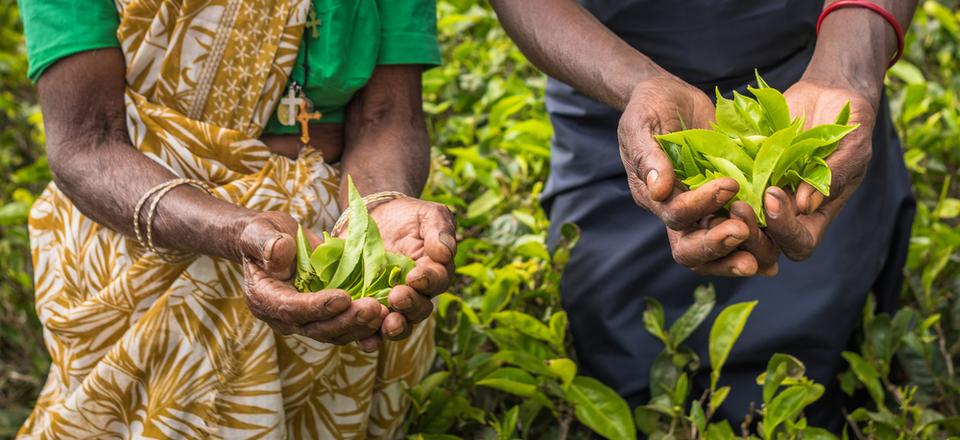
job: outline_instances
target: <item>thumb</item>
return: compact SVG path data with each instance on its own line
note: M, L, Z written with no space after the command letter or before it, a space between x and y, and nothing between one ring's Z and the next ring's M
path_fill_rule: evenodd
M271 277L282 280L287 280L293 277L295 267L296 247L294 237L287 233L281 231L269 221L259 219L247 224L241 236L240 244L243 255L255 262Z
M621 146L621 157L624 163L627 173L632 173L637 179L645 184L650 199L657 202L661 202L667 199L673 192L674 183L673 164L662 150L658 142L654 137L655 133L649 123L638 123L629 120L626 113L620 123L619 132L619 139Z

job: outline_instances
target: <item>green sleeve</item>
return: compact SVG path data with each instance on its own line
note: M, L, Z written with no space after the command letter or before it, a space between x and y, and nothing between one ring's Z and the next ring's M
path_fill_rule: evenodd
M107 0L18 0L20 12L24 27L28 60L28 77L35 82L49 66L60 59L82 51L119 46L116 34L119 23L116 7L113 1Z
M436 0L377 0L378 9L381 19L381 41L377 64L420 64L434 66L439 65L441 61L436 28Z

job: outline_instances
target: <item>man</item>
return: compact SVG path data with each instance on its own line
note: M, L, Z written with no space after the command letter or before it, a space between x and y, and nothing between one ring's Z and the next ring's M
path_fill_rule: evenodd
M732 393L717 415L732 421L742 420L752 402L760 403L760 388L753 382L774 352L794 354L807 364L809 376L828 387L810 418L817 426L840 427L842 401L834 377L846 367L840 355L849 342L868 292L875 291L882 307L891 307L897 292L914 208L907 177L883 92L884 71L897 49L898 33L882 15L861 5L829 11L817 36L814 31L819 16L833 2L797 1L693 1L687 2L574 0L494 0L494 6L504 26L531 61L549 75L546 103L555 129L551 175L543 198L556 238L560 224L573 221L583 231L560 285L583 371L611 385L634 406L647 399L650 364L662 346L645 332L640 318L646 296L663 302L669 322L687 308L695 286L713 282L719 295L715 313L732 302L760 300L724 370L721 385L732 385ZM807 184L792 194L774 187L763 196L769 226L760 230L748 205L737 202L724 220L723 207L739 189L733 179L719 179L687 192L673 176L672 165L652 136L681 129L678 116L694 127L707 128L714 111L711 99L715 85L726 95L753 82L755 67L770 85L784 91L794 117L805 113L808 126L832 122L847 101L851 101L851 123L862 124L827 161L833 170L831 196L825 200ZM905 29L916 6L916 1L876 0ZM703 327L688 342L706 359L707 332ZM708 373L702 369L694 380L694 396L708 386Z

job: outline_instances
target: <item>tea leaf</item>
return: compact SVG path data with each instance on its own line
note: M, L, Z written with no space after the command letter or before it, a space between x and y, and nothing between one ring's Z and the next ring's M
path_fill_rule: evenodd
M879 378L879 374L873 366L865 360L858 354L853 352L845 351L841 354L848 362L854 374L860 382L864 384L868 392L878 407L884 408L884 392Z
M303 231L302 226L298 225L296 240L297 273L293 285L300 291L306 291L311 290L310 282L315 276L311 267L310 258L309 245Z
M577 376L565 392L565 396L574 406L574 412L577 419L582 423L599 434L609 439L636 439L636 430L633 418L626 402L614 391L597 380L583 376Z
M762 108L767 120L769 121L774 131L782 130L791 125L791 120L788 106L785 98L783 94L777 90L769 87L759 88L748 87L748 89L756 98Z
M674 349L684 342L703 321L712 310L715 304L715 294L712 286L708 287L700 286L695 290L695 302L671 325L667 339L667 346ZM643 319L646 325L646 312ZM662 308L660 312L662 316Z
M832 180L832 171L823 159L818 157L814 157L813 162L807 165L803 172L799 177L825 196L830 197L830 184Z
M664 330L665 320L663 307L655 298L645 297L646 307L642 315L644 327L648 332L662 341L665 345L669 345L668 338Z
M561 379L561 384L564 389L568 388L569 384L573 381L577 371L577 366L571 359L565 358L547 360L547 366L550 371L559 378Z
M537 387L535 379L528 373L518 368L510 367L504 367L496 370L482 379L476 382L476 385L495 389L522 397L531 398L537 393Z
M822 395L824 390L822 386L818 384L809 384L803 385L793 386L785 390L775 397L770 405L766 408L763 426L764 438L771 439L775 431L783 422L793 420L806 406L815 401Z
M353 274L355 269L361 264L367 232L367 224L370 219L362 199L353 183L352 178L348 176L348 186L350 221L348 228L345 246L340 262L329 284L328 288L342 288ZM361 284L363 279L361 276Z
M708 408L711 414L716 412L728 396L731 389L729 386L725 386L714 390L710 395L709 403L708 404Z
M712 371L718 374L726 360L734 344L739 337L745 325L747 319L758 301L751 301L734 304L723 309L715 320L709 336L709 352ZM716 381L712 379L713 389Z

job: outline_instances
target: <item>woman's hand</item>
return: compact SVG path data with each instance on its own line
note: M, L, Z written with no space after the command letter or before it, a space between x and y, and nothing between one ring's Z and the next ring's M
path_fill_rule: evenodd
M285 335L297 333L322 342L344 345L356 341L362 350L368 352L376 351L382 341L377 333L388 313L387 309L373 298L363 298L353 301L347 292L335 289L306 293L296 291L289 281L295 275L296 251L294 236L297 230L297 222L287 214L279 212L263 212L250 215L236 240L238 252L242 255L244 274L244 290L249 308L254 316L264 321L277 332ZM319 239L308 231L308 235L315 246Z
M456 250L455 227L452 213L443 205L412 198L399 198L374 207L370 213L380 230L386 249L412 258L417 266L408 274L405 285L394 287L388 298L392 311L383 320L382 332L386 337L396 340L409 336L413 325L429 317L433 310L431 298L447 289L454 271L454 258Z
M739 190L738 184L730 178L716 179L694 190L685 191L675 178L671 162L653 136L689 128L708 128L714 114L713 102L700 90L674 77L666 74L639 82L635 88L620 120L618 131L621 155L631 192L636 203L660 218L666 226L673 257L679 263L702 275L749 276L759 273L771 274L776 272L776 250L769 241L759 233L751 233L750 221L755 226L756 222L750 210L735 205L730 219L714 216Z
M859 93L856 89L820 81L801 80L789 88L784 94L793 116L806 115L806 128L822 124L832 124L846 103L850 103L850 124L861 124L858 128L840 142L836 151L826 159L832 173L829 198L825 199L822 194L805 182L799 185L794 198L780 188L772 187L767 190L764 201L768 224L765 233L773 239L787 257L793 260L802 260L808 258L819 243L826 229L855 191L865 176L872 153L872 134L876 117L876 111L871 99Z

